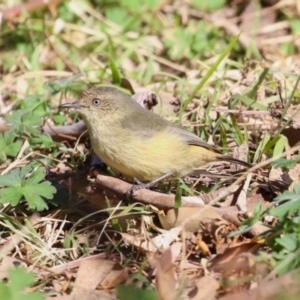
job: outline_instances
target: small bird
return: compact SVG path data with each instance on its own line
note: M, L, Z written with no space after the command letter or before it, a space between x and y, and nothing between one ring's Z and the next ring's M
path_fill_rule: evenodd
M126 176L139 182L148 183L147 187L168 176L184 176L203 165L210 162L219 161L228 161L249 167L250 164L231 157L220 154L216 147L209 145L194 134L179 126L162 118L148 110L143 108L128 95L116 88L110 87L98 87L84 91L77 102L62 104L60 108L75 108L82 117L87 127L93 150L99 158L109 166Z

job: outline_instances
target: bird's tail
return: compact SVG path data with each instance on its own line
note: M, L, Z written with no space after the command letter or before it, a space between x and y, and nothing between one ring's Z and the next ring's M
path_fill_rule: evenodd
M253 165L247 162L237 159L234 158L229 156L220 155L218 158L218 160L222 161L226 161L230 162L244 166L248 168L252 167Z

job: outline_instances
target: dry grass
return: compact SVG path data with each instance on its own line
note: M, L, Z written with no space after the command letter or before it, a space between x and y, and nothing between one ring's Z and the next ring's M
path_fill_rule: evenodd
M23 199L16 205L7 202L1 206L0 279L8 278L7 270L18 262L35 274L37 280L29 292L40 290L50 299L94 299L147 299L226 299L232 292L241 298L250 288L252 293L263 293L260 300L280 295L282 285L291 282L291 294L299 292L290 272L298 267L297 263L293 266L283 259L277 265L272 252L282 253L269 241L260 240L259 236L270 226L274 228L280 223L276 216L270 219L256 207L259 202L264 209L269 209L274 198L288 188L296 193L292 182L298 181L297 163L292 171L280 173L268 164L277 157L295 158L289 148L299 142L298 108L299 96L298 78L299 60L299 5L296 0L267 2L260 7L253 1L230 1L218 10L198 9L196 4L178 1L160 1L155 5L150 1L143 5L92 1L51 1L50 5L40 9L40 1L29 1L34 6L18 16L21 1L15 1L15 10L8 10L2 5L2 14L0 50L1 83L0 88L1 134L11 129L16 134L14 141L20 141L22 145L15 156L6 153L6 160L1 160L0 175L7 175L10 171L30 164L35 168L42 166L47 170L47 178L57 190L56 196L48 204L50 209L35 213ZM190 129L202 138L223 148L225 152L235 152L236 157L258 165L234 187L234 193L228 196L229 186L239 175L226 181L223 179L239 170L223 164L211 166L208 170L222 178L192 177L171 186L163 185L153 192L137 194L134 203L123 202L122 194L129 184L120 179L101 174L92 180L86 179L92 158L88 137L80 131L72 136L67 131L77 118L73 115L65 115L57 109L59 103L71 101L86 87L112 83L139 92L151 91L158 95L159 105L154 108L155 112ZM266 285L265 278L287 273L270 294L256 287L257 282ZM296 246L289 253L289 259L297 261L299 232L293 232ZM180 209L169 208L179 203L168 193L183 194ZM14 126L17 116L13 113L26 111L19 122L23 128ZM238 41L228 55L228 45L241 32ZM41 128L52 137L42 139ZM257 259L258 250L263 250L264 255ZM248 220L244 228L239 227L244 220ZM195 200L199 194L203 201ZM38 133L30 130L38 127ZM208 201L216 206L207 206Z

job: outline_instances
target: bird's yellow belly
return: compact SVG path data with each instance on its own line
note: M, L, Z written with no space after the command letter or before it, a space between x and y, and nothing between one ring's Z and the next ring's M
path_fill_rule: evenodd
M119 136L99 136L102 138L94 139L92 145L95 152L107 165L120 172L129 178L135 178L143 182L152 181L166 174L171 173L177 176L185 175L194 169L210 161L214 160L216 153L201 147L189 145L174 134L167 132L159 132L153 138L144 139L138 136L125 136L121 140Z

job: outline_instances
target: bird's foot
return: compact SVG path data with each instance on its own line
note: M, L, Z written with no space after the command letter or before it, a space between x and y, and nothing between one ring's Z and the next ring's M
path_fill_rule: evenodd
M134 183L131 188L129 188L126 192L126 198L130 200L133 195L133 193L140 189L148 189L152 187L156 182L143 183L137 179L135 177L134 179Z
M173 173L168 173L154 180L147 183L143 183L138 180L139 179L134 178L134 184L131 188L127 190L126 194L126 198L129 199L131 198L134 192L140 189L148 189L155 185L162 180L163 180L171 176L172 174Z

